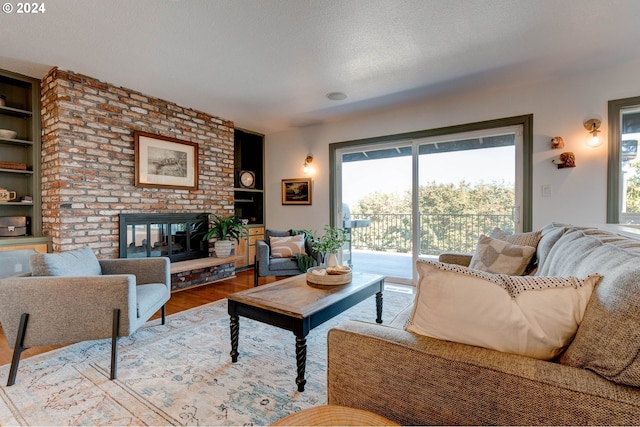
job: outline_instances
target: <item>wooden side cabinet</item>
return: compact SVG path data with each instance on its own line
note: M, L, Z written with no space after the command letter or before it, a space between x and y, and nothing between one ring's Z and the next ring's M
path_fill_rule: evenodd
M37 252L46 253L51 252L51 239L48 237L26 237L21 239L13 238L4 238L0 239L0 252L9 251L28 249L32 249Z
M235 269L242 269L248 267L248 237L242 237L239 242L235 244Z
M261 226L259 227L248 227L248 235L242 238L236 246L235 251L236 256L235 265L236 269L248 268L253 266L255 262L256 248L256 241L264 239L265 228Z
M44 253L50 252L50 239L46 237L25 237L16 242L17 239L0 239L0 278L12 276L16 274L21 274L30 271L29 261L30 251L24 250L33 250L37 252Z
M248 249L248 260L251 267L255 264L256 250L256 241L264 239L265 230L264 226L250 229Z

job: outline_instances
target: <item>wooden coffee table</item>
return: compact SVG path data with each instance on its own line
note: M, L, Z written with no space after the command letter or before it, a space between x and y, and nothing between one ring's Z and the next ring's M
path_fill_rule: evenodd
M297 382L299 392L303 392L306 381L304 377L306 361L306 337L309 331L371 296L376 294L376 323L382 323L382 296L385 276L358 272L352 272L352 282L344 285L316 285L307 282L305 273L262 286L228 295L228 312L230 316L231 344L232 349L230 353L233 363L237 362L239 338L239 316L249 318L293 332L296 338Z

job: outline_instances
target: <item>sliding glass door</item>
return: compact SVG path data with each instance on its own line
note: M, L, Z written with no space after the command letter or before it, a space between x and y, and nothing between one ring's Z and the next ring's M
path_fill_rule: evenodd
M412 280L413 249L412 226L412 143L377 144L357 151L347 150L341 153L342 176L341 195L342 224L349 232L351 240L343 253L343 262L363 271L369 271L406 280Z
M417 142L418 162L417 172L418 184L414 199L419 214L418 233L416 237L419 242L419 256L431 259L444 252L473 253L479 235L488 233L497 227L509 232L522 231L520 215L522 203L522 168L517 167L522 161L522 133L518 126L484 131L427 138Z
M350 232L351 242L343 253L343 263L353 265L354 269L382 274L399 283L415 283L415 260L419 258L434 259L443 251L473 252L479 235L488 233L496 227L512 232L523 231L522 213L525 183L523 132L522 124L477 130L387 141L380 139L367 143L360 141L356 144L343 143L334 150L335 176L333 192L335 199L335 223L344 227Z

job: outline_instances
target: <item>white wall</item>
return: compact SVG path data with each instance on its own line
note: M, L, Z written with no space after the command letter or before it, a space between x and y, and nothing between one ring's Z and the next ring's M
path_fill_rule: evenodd
M639 60L615 68L563 77L522 87L493 89L436 99L425 99L423 102L336 122L266 135L266 227L275 229L304 228L319 230L329 222L329 143L415 131L533 113L534 146L533 151L533 228L537 229L552 221L566 222L576 224L593 224L606 222L608 101L640 95ZM303 177L303 160L308 153L313 153L313 204L309 206L283 206L281 202L280 179ZM585 147L584 140L587 133L582 122L591 117L602 119L601 135L606 142L598 148ZM550 161L562 151L574 151L577 168L559 169ZM566 144L564 150L550 150L550 138L562 135ZM542 185L552 185L552 197L542 197Z

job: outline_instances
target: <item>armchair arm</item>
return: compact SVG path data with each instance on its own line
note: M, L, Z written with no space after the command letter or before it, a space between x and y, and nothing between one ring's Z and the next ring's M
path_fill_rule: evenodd
M30 314L24 347L59 344L111 337L112 331L113 309L120 309L120 332L126 335L129 330L129 319L136 319L136 278L132 275L113 275L109 276L83 276L79 277L45 276L12 277L0 280L0 321L10 346L15 344L20 317L24 313Z
M269 276L269 269L270 249L269 245L263 240L256 240L256 263L259 270L258 272L259 276Z
M322 254L318 252L314 251L312 247L313 243L311 240L305 240L305 250L308 256L310 256L316 260L317 265L321 265L322 263Z
M461 265L462 266L468 267L470 263L472 256L471 254L450 252L451 253L444 253L439 255L438 261L444 263Z
M170 271L170 262L168 257L152 257L150 258L124 258L99 260L103 275L131 274L135 276L136 284L162 283L170 288L171 284Z

